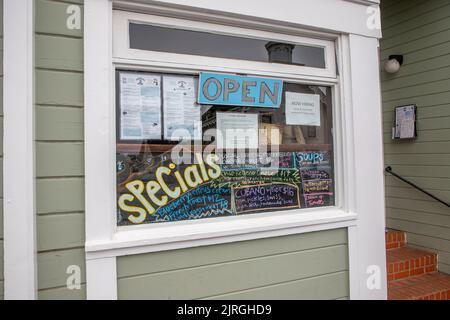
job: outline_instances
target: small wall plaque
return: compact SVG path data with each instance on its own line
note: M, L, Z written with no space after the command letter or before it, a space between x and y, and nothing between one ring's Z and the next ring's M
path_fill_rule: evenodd
M416 105L407 105L405 106L400 106L395 108L394 115L395 119L394 120L394 125L392 129L392 140L400 140L415 139L417 136L416 123L416 119L417 109Z

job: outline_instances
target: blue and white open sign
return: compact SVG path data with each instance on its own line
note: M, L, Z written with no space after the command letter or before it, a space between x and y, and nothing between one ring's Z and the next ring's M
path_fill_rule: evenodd
M276 108L280 107L282 97L283 81L269 78L251 77L233 75L227 74L205 73L200 73L198 101L199 104L209 104L259 107Z

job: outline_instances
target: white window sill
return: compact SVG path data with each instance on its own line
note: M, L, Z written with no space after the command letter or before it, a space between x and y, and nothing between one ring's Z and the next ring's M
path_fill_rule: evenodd
M85 248L89 259L103 258L168 250L256 239L302 233L339 228L348 227L356 224L357 214L345 212L335 208L317 208L255 214L169 223L163 223L150 225L119 227L111 239L86 242Z

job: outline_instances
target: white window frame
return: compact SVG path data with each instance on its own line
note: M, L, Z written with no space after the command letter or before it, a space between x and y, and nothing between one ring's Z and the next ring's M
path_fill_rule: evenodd
M229 242L229 237L240 236L249 239L261 238L264 232L279 235L290 234L290 229L299 227L316 225L319 229L323 223L347 222L355 220L356 216L347 210L341 196L341 189L346 179L341 169L342 163L340 148L343 144L340 140L342 127L336 116L340 111L338 96L339 88L335 66L335 41L301 37L258 30L254 30L181 19L113 10L113 49L110 74L114 75L117 69L139 71L188 73L192 74L201 71L225 71L233 73L251 72L252 76L266 75L300 83L328 86L332 88L333 98L333 122L335 154L335 188L336 192L335 207L302 209L225 217L181 221L159 224L145 224L133 226L116 226L116 209L112 211L104 210L96 214L104 221L113 219L111 223L115 226L108 237L87 241L86 246L87 251L116 251L129 254L157 251L196 245L194 240L201 241L202 245ZM311 45L323 47L326 51L326 69L240 60L215 58L182 54L156 52L129 48L129 26L130 22L139 23L151 23L160 26L171 26L200 31L214 31L225 34ZM109 174L100 179L115 187L109 189L110 193L106 196L109 209L116 204L116 172L112 169ZM108 153L114 156L116 143L108 138ZM114 110L116 92L113 90L109 93L111 101L110 108ZM115 132L115 117L109 117L110 132ZM115 77L111 77L111 86L115 88Z
M4 69L3 96L4 123L3 130L3 194L4 198L3 205L4 256L2 260L4 264L4 297L8 300L15 300L20 299L33 300L37 298L37 250L36 227L35 180L35 152L34 75L34 2L26 0L5 0L3 4L3 27L4 37L3 44L4 50L3 65Z
M359 70L350 68L350 60L354 59L358 66L365 66L361 57L352 57L352 50L369 56L373 61L373 39L342 34L324 33L289 27L282 27L265 22L261 28L245 28L247 21L242 20L243 30L265 39L296 39L296 43L304 43L306 35L310 34L313 43L332 42L336 44L336 54L341 75L336 76L335 64L330 64L328 60L326 69L291 66L277 66L271 70L265 63L242 61L234 61L226 67L213 65L217 58L191 57L182 64L172 59L176 56L123 47L124 20L130 17L144 19L150 16L134 13L120 13L117 26L113 17L113 2L109 0L98 0L85 3L85 177L87 289L88 298L117 298L116 257L127 255L278 236L339 228L348 228L349 240L350 292L351 298L365 297L385 297L385 284L379 291L372 293L362 287L363 268L368 260L383 264L384 252L377 249L375 256L369 258L360 252L379 235L377 227L384 226L377 215L373 217L365 215L364 220L360 219L359 208L366 214L378 209L384 215L384 209L379 206L380 201L372 208L363 202L370 201L370 196L357 188L361 184L362 174L356 175L353 170L362 170L363 166L355 164L355 149L363 150L362 141L355 141L354 134L353 103L365 103L362 95L354 92L358 85L351 82L352 77L360 78ZM209 71L242 72L242 68L254 75L268 75L309 84L329 86L333 87L334 141L336 188L336 206L332 208L316 208L219 218L126 227L116 227L116 185L115 162L116 153L115 104L115 68L159 72L188 73L203 70L205 66L195 62L207 63ZM162 18L163 8L159 8L158 16L152 16L164 25L183 22L171 16L170 8ZM375 171L364 174L374 181L372 190L382 191L376 198L383 195L379 176ZM379 94L375 89L375 93L363 91L369 99L368 106L379 106ZM381 139L361 133L360 138L375 142L374 155L379 155L378 143ZM370 81L361 81L362 86L376 84L373 80L378 70L368 66ZM229 34L235 34L238 23L237 19L233 19L233 28L220 26L220 30L228 30ZM123 36L121 41L113 40L113 29ZM198 22L188 25L198 27L206 23ZM369 224L376 220L376 228ZM382 161L377 160L376 164L382 166ZM365 50L360 44L368 45ZM363 255L364 261L358 260Z

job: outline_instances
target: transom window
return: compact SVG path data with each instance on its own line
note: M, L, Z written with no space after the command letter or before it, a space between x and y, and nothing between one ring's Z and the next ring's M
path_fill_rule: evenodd
M292 43L281 43L259 39L225 35L163 27L146 24L130 23L129 28L130 48L135 49L164 52L196 55L223 58L290 64L319 68L325 68L325 48L318 46L309 46Z

